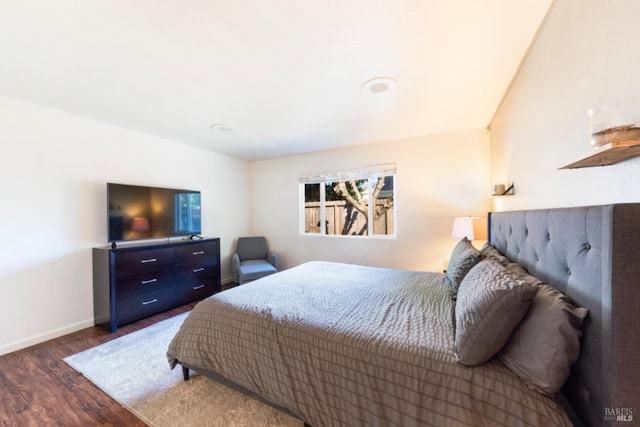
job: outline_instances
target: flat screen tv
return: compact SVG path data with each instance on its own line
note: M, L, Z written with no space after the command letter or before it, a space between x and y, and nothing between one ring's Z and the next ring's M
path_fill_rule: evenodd
M175 237L180 236L195 236L201 234L201 191L153 187L112 183L107 183L108 225L108 241L112 242Z

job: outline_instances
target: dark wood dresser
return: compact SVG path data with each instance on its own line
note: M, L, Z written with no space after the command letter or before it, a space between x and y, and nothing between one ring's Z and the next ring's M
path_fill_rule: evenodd
M112 333L120 326L150 316L157 313L207 297L221 290L220 261L220 238L209 238L200 240L146 245L127 246L118 248L106 247L93 248L94 324L103 325Z

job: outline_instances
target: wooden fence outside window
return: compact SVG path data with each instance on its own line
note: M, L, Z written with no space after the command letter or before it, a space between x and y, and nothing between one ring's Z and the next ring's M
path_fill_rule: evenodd
M353 208L351 204L343 200L338 201L329 201L325 202L327 227L326 234L331 235L368 235L367 222L365 215ZM320 202L305 202L305 233L320 233ZM393 209L389 209L382 214L373 224L373 231L374 235L390 235L394 233L394 214ZM383 205L381 201L376 205Z

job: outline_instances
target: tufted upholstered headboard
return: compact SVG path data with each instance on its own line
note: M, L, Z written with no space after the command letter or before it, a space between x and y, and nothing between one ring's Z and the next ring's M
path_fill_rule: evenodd
M583 328L581 355L572 368L572 373L563 390L563 394L582 421L589 426L614 425L617 414L631 413L634 423L640 419L640 203L553 209L489 213L489 241L510 259L522 265L533 275L557 288L574 299L578 304L589 309L589 315Z

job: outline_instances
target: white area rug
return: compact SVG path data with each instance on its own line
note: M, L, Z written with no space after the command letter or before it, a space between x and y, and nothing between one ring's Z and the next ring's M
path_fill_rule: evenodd
M183 381L181 368L170 369L166 357L167 347L188 313L185 313L63 359L68 364L81 373L101 389L151 426L286 426L297 427L302 426L302 422L212 380L192 373L190 381Z

